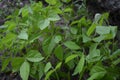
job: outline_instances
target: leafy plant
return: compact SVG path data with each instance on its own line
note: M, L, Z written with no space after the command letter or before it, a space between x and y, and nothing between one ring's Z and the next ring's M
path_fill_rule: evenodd
M41 79L50 80L59 80L63 79L70 80L74 79L85 80L115 80L119 79L120 69L118 65L119 65L120 61L119 57L120 55L120 51L117 46L116 48L117 43L114 39L116 35L117 30L117 26L111 26L106 24L107 19L109 14L107 13L100 15L102 14L96 14L94 19L93 21L84 16L79 19L75 20L68 24L69 18L64 18L65 15L69 14L73 17L74 13L71 13L72 8L67 9L62 7L63 3L62 3L58 0L46 0L46 1L49 5L45 7L43 5L41 2L31 4L30 6L26 6L22 8L18 11L18 10L8 17L10 20L5 22L3 26L0 31L2 33L1 36L0 40L1 44L0 46L0 50L4 52L1 57L2 63L2 71L7 71L18 72L23 80L27 80L31 77L37 80L43 80ZM60 20L64 20L64 24L59 24Z

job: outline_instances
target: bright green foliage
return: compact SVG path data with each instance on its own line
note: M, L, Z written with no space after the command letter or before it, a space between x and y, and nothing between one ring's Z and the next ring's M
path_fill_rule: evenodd
M67 48L75 50L80 49L80 47L75 43L71 41L68 41L63 44L67 47Z
M20 68L20 74L22 79L24 80L28 80L30 69L30 64L26 61L25 61Z
M74 4L68 5L66 5L72 1L73 0L45 0L48 4L49 5L45 6L40 2L34 3L28 6L23 7L22 9L18 10L11 15L9 16L10 20L6 21L4 25L0 28L0 50L2 53L2 57L0 54L0 60L2 60L2 67L1 71L3 72L11 71L14 73L16 72L21 74L19 74L23 80L28 80L29 78L33 78L36 80L74 80L72 79L81 80L119 80L120 78L120 69L118 65L119 65L120 61L119 57L120 55L120 48L119 50L117 46L118 42L115 39L117 32L117 27L106 24L106 21L108 17L108 13L100 14L96 14L94 19L93 21L86 17L88 16L85 6L82 2L82 4L79 10L78 8L78 11L74 11ZM80 16L80 18L76 20L75 16ZM9 68L9 63L11 66L11 68Z
M38 51L32 50L28 52L26 58L28 61L33 62L39 62L44 59Z

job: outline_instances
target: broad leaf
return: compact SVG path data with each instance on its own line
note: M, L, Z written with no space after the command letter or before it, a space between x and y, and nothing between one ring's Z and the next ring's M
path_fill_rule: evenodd
M47 73L52 66L50 62L48 62L45 67L44 72Z
M45 58L41 56L41 53L35 50L32 50L28 52L26 56L26 59L31 62L38 62L44 59Z
M43 20L42 20L38 23L38 27L42 30L48 27L50 23L51 22L47 19Z
M63 60L63 50L61 45L58 45L55 49L54 53L56 57L60 60Z
M20 75L22 79L23 80L28 80L30 69L30 64L26 61L25 61L20 68Z
M53 21L61 20L59 19L61 18L57 15L59 14L57 14L53 11L49 11L48 18L48 20Z
M77 43L70 41L68 41L63 44L68 48L73 50L77 50L81 48L76 44Z
M54 42L55 41L57 43L59 43L62 39L63 38L59 35L55 36Z
M101 26L97 26L96 28L96 32L101 35L105 34L109 34L110 32L110 27Z
M19 39L28 40L28 35L26 31L27 30L22 30L20 34L18 36Z

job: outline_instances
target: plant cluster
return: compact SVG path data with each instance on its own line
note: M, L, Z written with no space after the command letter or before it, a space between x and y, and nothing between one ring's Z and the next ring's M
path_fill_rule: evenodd
M118 42L114 39L116 35L117 30L117 26L110 26L108 23L107 19L109 15L108 13L100 14L96 14L94 18L94 20L90 20L87 16L86 17L87 13L84 3L80 4L81 7L78 10L80 11L75 12L73 8L74 8L73 4L64 6L65 5L58 0L45 0L48 5L47 7L43 6L42 2L33 3L33 4L24 7L19 10L16 10L12 15L8 16L10 20L6 21L4 25L0 27L0 50L2 53L0 57L0 58L2 62L2 66L1 71L3 72L12 71L12 73L19 73L22 79L23 80L27 80L31 77L37 80L64 80L62 79L69 80L74 80L72 79L79 80L116 80L120 79L120 70L119 66L120 60L119 58L120 54L120 49L116 46ZM77 13L81 14L79 20L73 17L78 16ZM66 0L65 4L72 0ZM83 17L81 17L82 14Z

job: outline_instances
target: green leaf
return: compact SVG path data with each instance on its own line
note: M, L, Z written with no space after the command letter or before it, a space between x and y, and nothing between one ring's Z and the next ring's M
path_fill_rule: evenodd
M51 5L55 5L57 2L57 0L44 0Z
M63 50L61 45L59 45L55 48L54 52L55 56L60 60L63 60Z
M44 63L37 63L39 64L39 68L37 68L37 69L39 73L39 80L41 80L42 76L44 76L44 70L45 66Z
M49 38L48 36L46 40L44 40L43 45L43 49L46 55L47 55L51 54L56 44L54 40L54 35L51 39L51 35Z
M30 69L30 64L26 61L25 61L20 68L20 75L22 79L23 80L28 80Z
M95 44L91 44L89 53L86 58L88 62L92 62L100 59L101 58L100 54L100 50L98 49L96 49L98 45L96 42Z
M55 36L54 42L55 41L57 43L59 43L62 39L63 38L59 35Z
M19 39L28 40L28 35L26 31L27 30L22 30L20 34L18 36Z
M85 60L84 56L83 54L80 60L75 69L73 75L75 75L79 73L80 74L83 69Z
M117 31L117 26L110 26L109 25L112 36L113 39L116 35Z
M2 40L3 45L4 44L7 44L8 42L8 44L15 40L16 38L16 34L12 33L8 33Z
M62 64L62 62L60 62L56 65L55 70L56 70L60 68Z
M17 26L15 22L16 21L9 21L5 22L5 25L8 26L8 30L12 30L11 31Z
M36 50L31 50L27 53L26 58L27 60L31 62L39 62L45 58L41 56L41 53Z
M68 7L64 9L64 12L72 12L72 8Z
M12 58L8 58L3 61L2 62L2 71L4 71L9 63L11 59Z
M98 72L96 73L95 73L89 78L86 80L97 80L95 79L100 80L104 77L105 73L106 72Z
M91 38L84 34L83 35L83 42L85 43L92 40L91 39Z
M65 59L65 63L67 63L73 59L79 56L75 54L73 54L69 56Z
M114 61L113 60L112 64L117 65L120 63L120 59L118 59Z
M87 79L89 80L100 80L105 76L106 72L106 71L103 67L99 66L95 66L91 69L90 76L91 74L90 78Z
M90 27L87 32L87 35L90 36L94 31L96 27L96 24L94 22Z
M45 79L45 80L49 80L49 76L50 77L53 72L54 74L54 70L51 70L46 74Z
M22 17L27 17L29 13L28 8L26 5L25 7L21 8L19 12L19 16L22 12Z
M81 48L76 44L77 43L70 41L68 41L63 44L68 48L73 50L77 50Z
M110 57L112 59L114 59L118 57L119 55L120 57L120 49L117 49L115 52L114 51Z
M110 27L106 26L108 27L104 26L97 26L96 29L96 33L101 34L99 35L108 34L110 33Z
M98 42L100 42L105 39L105 36L101 35L98 37L93 38L93 41Z
M73 27L71 27L70 30L72 34L77 34L78 31L79 30Z
M43 20L42 20L38 23L38 27L42 30L48 27L50 23L51 22L47 19Z
M25 59L20 57L15 57L17 58L13 58L12 61L12 69L13 67L12 71L15 72L19 70L21 65L22 65Z
M57 14L53 11L49 11L48 18L48 20L53 21L61 20L59 19L61 18L57 15L59 14Z
M44 72L47 73L52 66L50 62L48 62L45 67Z

